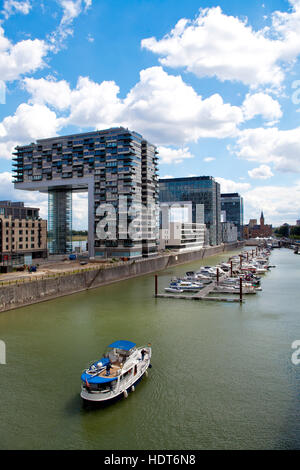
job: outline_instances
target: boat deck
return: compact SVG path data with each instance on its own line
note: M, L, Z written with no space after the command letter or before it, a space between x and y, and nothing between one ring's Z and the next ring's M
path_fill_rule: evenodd
M120 365L113 364L110 370L110 374L108 375L106 375L106 369L105 369L97 376L105 378L110 378L115 377L119 375L118 373L121 369Z

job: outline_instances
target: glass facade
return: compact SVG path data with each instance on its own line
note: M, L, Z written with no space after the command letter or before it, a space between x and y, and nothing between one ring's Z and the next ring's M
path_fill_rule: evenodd
M204 221L209 231L209 242L212 246L222 244L221 222L221 209L220 186L212 177L194 177L167 179L161 179L159 182L159 197L160 203L168 202L189 201L192 203L192 223L203 223L203 209L204 205Z
M48 246L50 254L64 254L72 252L72 192L64 190L52 190L48 192Z
M229 193L221 195L221 210L226 212L226 221L232 223L237 226L238 236L238 240L242 240L243 238L244 213L243 206L243 198L237 193Z

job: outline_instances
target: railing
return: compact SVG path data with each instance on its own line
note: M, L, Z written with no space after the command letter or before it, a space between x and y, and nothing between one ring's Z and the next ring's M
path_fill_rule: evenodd
M128 261L108 263L104 265L99 265L87 268L77 269L75 270L65 271L57 273L46 274L29 277L25 277L20 279L8 280L0 281L0 287L12 285L16 285L40 281L44 280L57 278L58 279L64 277L83 273L87 272L104 270L112 268L115 268L129 264L133 263L133 259ZM139 260L135 260L136 263Z

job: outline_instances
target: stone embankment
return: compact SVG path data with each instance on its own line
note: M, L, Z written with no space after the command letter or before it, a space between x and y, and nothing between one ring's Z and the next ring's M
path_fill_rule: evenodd
M214 247L208 247L192 252L163 254L151 259L143 259L110 266L109 267L98 264L91 268L83 269L79 269L73 272L66 272L54 274L41 278L37 277L27 278L0 284L0 312L2 312L67 295L106 285L112 283L131 278L158 272L167 268L181 264L185 264L218 254L238 249L244 244L240 242L227 244Z

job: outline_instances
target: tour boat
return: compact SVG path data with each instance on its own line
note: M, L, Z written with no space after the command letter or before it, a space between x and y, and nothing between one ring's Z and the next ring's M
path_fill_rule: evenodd
M100 360L92 364L89 368L85 370L81 376L82 385L80 394L83 400L91 402L106 402L124 396L126 399L129 391L134 391L137 383L141 380L144 375L148 375L148 368L152 368L150 363L152 351L151 345L137 348L134 342L121 340L113 343L108 346L108 350Z

